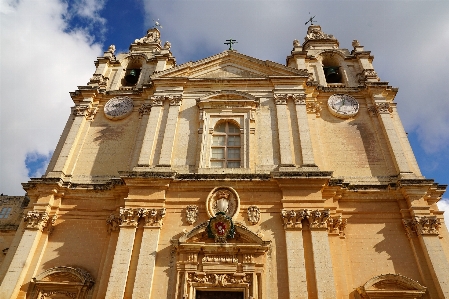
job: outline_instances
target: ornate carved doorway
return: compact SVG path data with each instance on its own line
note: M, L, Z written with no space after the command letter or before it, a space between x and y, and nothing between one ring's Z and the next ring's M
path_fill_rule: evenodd
M196 299L244 299L244 294L243 292L225 291L202 291L198 290L196 293Z

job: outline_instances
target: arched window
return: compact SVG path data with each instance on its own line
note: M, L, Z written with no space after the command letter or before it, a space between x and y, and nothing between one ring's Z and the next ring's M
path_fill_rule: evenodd
M240 128L236 125L230 122L219 122L214 128L212 145L211 150L211 168L241 168L241 145Z

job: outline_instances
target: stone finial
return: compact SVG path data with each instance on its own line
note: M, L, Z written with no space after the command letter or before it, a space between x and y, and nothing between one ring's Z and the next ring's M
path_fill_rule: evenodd
M363 52L364 50L363 46L361 46L358 40L353 40L352 44L353 48L353 52L352 50L353 54L355 52Z
M168 41L167 40L164 44L163 49L166 50L170 50L171 46L171 43Z

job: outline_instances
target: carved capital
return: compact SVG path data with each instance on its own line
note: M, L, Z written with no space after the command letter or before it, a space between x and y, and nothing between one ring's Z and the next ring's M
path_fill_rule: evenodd
M74 117L79 116L85 116L86 112L87 111L89 107L86 105L78 105L72 108L72 113Z
M122 208L121 206L120 211L120 222L121 222L120 226L132 226L137 227L139 218L140 216L140 209L136 208Z
M150 114L152 105L150 104L144 104L146 103L142 104L138 111L139 115L139 118L142 118L144 114L145 115L149 115Z
M165 208L161 208L163 209L141 209L141 213L140 211L141 216L144 220L144 225L147 226L161 227L163 223L162 221L165 216L166 212Z
M403 223L406 230L406 234L410 237L413 235L439 235L439 228L441 227L441 223L439 219L435 217L430 217L424 216L420 217L416 216L412 219L403 219Z
M388 114L392 112L393 110L392 106L388 102L385 102L381 103L375 103L375 105L374 106L368 107L368 111L374 116L374 115L383 114Z
M188 205L186 208L186 219L189 224L192 224L196 222L198 214L198 206L196 205Z
M86 110L85 115L86 120L91 121L93 120L95 116L98 111L98 108L96 107L92 107L94 108L90 108Z
M344 231L347 224L347 220L342 218L342 215L334 218L330 217L330 209L322 210L310 210L306 209L296 210L289 210L283 209L281 212L281 216L283 220L284 228L297 229L302 229L302 220L307 219L309 224L309 229L326 229L330 233L337 233L344 236Z
M347 219L343 219L341 215L338 216L333 218L331 217L328 218L327 222L328 228L328 232L331 234L337 234L341 236L345 236L345 230L347 223Z
M150 98L151 102L151 106L163 106L163 103L165 99L165 96L154 96Z
M260 220L260 211L258 207L254 205L250 206L249 206L247 210L248 221L253 225L256 225Z
M180 106L182 102L182 96L170 96L171 97L168 97L170 107L171 106Z
M32 211L28 211L26 215L24 216L24 220L26 227L26 229L36 229L42 231L44 231L44 229L47 229L50 234L52 230L52 224L53 226L58 216L54 216L50 217L46 212Z
M276 105L287 105L287 103L288 95L286 94L275 94L274 96L274 100Z
M291 96L294 101L295 105L305 105L306 103L306 94L295 94Z

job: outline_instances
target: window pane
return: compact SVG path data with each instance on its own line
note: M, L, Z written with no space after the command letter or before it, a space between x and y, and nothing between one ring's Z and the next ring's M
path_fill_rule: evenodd
M212 148L212 158L215 159L224 159L224 148Z
M240 146L240 136L228 136L228 144L226 145L231 146Z
M211 167L214 168L223 168L223 162L221 161L211 161Z
M213 136L213 145L216 146L224 146L225 144L225 136Z
M2 210L0 212L0 218L8 218L10 213L12 209L13 208L7 207L9 208L2 208Z
M214 129L215 132L220 132L225 133L225 130L226 124L227 123L223 122L217 125L216 126Z
M227 164L228 168L240 168L240 161L231 161L233 162L228 162Z
M228 132L231 133L240 133L240 129L235 125L231 123L228 123Z
M228 157L226 158L231 159L240 159L240 148L228 148Z

